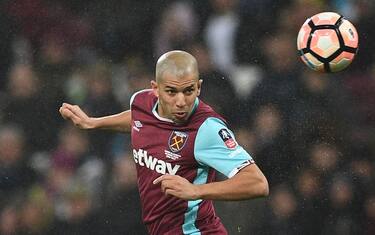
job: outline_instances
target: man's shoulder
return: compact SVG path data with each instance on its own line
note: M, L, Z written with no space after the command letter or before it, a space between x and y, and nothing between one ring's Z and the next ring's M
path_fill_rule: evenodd
M140 97L145 98L150 97L152 98L156 96L153 94L153 90L151 89L142 89L144 90L140 90L134 93L133 94L130 99L130 106L132 105L136 97L137 97L137 99Z
M205 103L201 100L199 100L199 104L193 116L193 120L194 118L197 122L198 120L202 123L206 121L207 119L212 118L218 119L225 123L226 123L226 120L212 108L212 107Z

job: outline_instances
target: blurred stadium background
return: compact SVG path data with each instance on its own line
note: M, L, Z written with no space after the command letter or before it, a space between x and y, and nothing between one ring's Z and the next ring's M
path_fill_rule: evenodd
M153 76L155 61L162 53L172 49L184 49L196 55L204 84L201 98L214 107L227 118L240 143L250 152L269 179L271 193L267 199L237 202L216 202L217 212L231 234L375 234L375 61L375 28L371 23L375 15L375 2L370 0L214 0L206 1L84 0L1 0L0 5L0 234L65 234L145 234L142 224L134 168L130 155L129 136L101 131L81 131L67 123L59 116L58 109L63 101L79 104L92 116L108 115L129 108L129 98L134 91L147 87ZM310 71L298 58L296 47L297 32L306 18L322 11L335 11L345 16L356 26L360 37L359 53L353 64L345 71L337 74L321 74Z

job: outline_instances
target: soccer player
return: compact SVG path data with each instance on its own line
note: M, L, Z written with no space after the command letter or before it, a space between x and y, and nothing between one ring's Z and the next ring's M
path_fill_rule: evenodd
M241 200L264 196L268 196L268 184L266 178L250 156L236 141L232 132L228 129L226 121L198 98L202 84L199 75L196 59L189 53L182 51L170 51L161 56L158 60L156 66L156 80L151 82L151 89L143 90L134 94L130 100L131 109L120 113L102 117L89 117L78 106L65 103L61 106L59 111L65 119L69 119L77 126L82 129L91 129L98 128L124 132L131 132L131 138L134 160L137 166L138 184L142 207L143 220L150 234L158 235L163 234L228 234L219 218L215 215L212 200ZM215 170L220 172L227 176L226 180L215 182Z

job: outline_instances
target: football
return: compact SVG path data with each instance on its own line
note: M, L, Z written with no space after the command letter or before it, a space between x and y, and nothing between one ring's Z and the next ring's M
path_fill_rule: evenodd
M322 12L307 19L299 31L297 39L297 46L299 54L302 60L307 66L316 71L323 72L338 72L348 67L348 66L353 60L358 50L358 34L353 24L342 16L334 12Z

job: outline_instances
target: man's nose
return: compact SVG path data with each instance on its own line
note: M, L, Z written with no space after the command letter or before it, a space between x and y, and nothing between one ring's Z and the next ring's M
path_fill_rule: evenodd
M177 93L176 100L176 106L181 107L185 106L186 104L185 97L183 93Z

